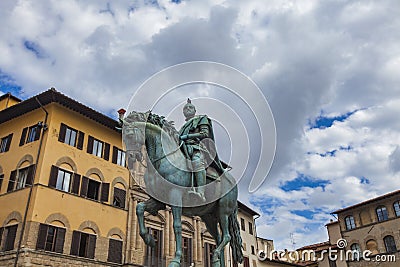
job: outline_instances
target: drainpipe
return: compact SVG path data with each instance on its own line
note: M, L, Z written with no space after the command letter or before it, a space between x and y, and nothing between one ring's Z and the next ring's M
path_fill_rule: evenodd
M23 237L25 230L27 215L29 208L33 190L33 184L28 186L30 187L28 196L25 210L22 225L21 232L19 238L15 261L14 263L14 267L17 267L19 257L22 243ZM40 154L41 153L42 143L43 145L44 134L47 129L47 125L48 113L46 109L42 105L37 97L35 97L36 102L37 101L41 108L45 113L45 119L43 124L38 123L43 129L43 133L42 133L38 149L36 159L36 163L33 172L33 183L35 180L36 172Z
M254 228L256 243L256 253L258 253L258 242L257 238L258 234L257 236L256 223L256 219L260 218L260 215L259 214L255 215L258 217L254 218Z

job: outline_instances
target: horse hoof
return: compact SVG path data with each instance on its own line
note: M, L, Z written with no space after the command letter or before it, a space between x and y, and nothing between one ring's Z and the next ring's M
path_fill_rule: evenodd
M169 263L168 267L180 267L180 265L181 267L180 262L173 260Z

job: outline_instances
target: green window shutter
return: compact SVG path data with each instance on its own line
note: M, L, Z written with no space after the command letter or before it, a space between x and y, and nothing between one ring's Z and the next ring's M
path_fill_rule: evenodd
M71 249L70 254L73 255L78 256L79 252L80 239L81 233L77 231L73 231L71 246Z
M110 148L110 144L106 143L104 143L104 151L103 156L104 154L103 158L108 161L109 160Z
M26 185L33 185L34 181L34 173L35 173L34 171L36 167L36 165L34 164L30 166L29 165L28 173L26 181Z
M45 245L48 229L48 225L42 224L40 224L39 227L38 237L36 247L37 250L43 250L45 249Z
M117 163L118 149L117 147L113 146L112 159L112 163L116 163L115 164Z
M65 139L67 127L65 124L61 123L60 130L58 138L58 141L63 142L65 142Z
M87 258L89 258L94 259L95 253L96 240L96 236L94 235L89 234L88 237L87 256L86 254Z
M39 140L41 132L41 127L37 126L36 127L35 125L36 129L34 140L35 141Z
M58 174L58 170L59 168L53 165L51 168L50 176L49 180L49 184L48 185L53 188L56 188L57 178Z
M82 179L82 184L80 194L80 196L85 197L87 196L88 188L89 178L83 176Z
M18 225L12 225L14 226L9 226L5 228L7 232L7 237L5 241L4 250L5 251L9 251L14 249L15 240L16 236L16 232L17 232Z
M57 227L57 231L55 243L55 252L59 253L63 253L64 244L65 238L66 229Z
M74 173L73 178L72 190L71 192L75 194L78 194L79 193L79 189L80 185L81 175L80 175L76 173Z
M106 259L110 262L118 263L122 263L122 255L123 241L120 240L110 239L109 240L108 259Z
M4 153L5 152L7 152L9 150L13 135L11 132L10 136L9 134L7 138L7 143L5 149Z
M79 130L78 137L77 148L81 150L83 149L84 133L80 131Z
M92 154L93 150L93 146L94 138L91 136L88 137L87 153Z
M12 171L10 177L7 189L7 192L13 191L14 189L15 182L17 170L13 170L15 171Z
M20 146L24 145L26 141L26 137L28 129L28 127L25 127L22 132L19 145Z
M102 183L101 186L101 196L100 198L101 202L108 202L109 196L109 192L110 184L108 183Z

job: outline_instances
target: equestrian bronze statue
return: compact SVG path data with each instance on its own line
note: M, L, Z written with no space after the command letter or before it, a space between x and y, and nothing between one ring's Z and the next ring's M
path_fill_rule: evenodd
M217 245L212 256L212 267L225 267L224 250L225 246L230 243L233 261L241 263L243 259L242 244L239 225L237 219L237 198L238 192L236 182L227 170L228 166L219 160L215 149L213 132L211 120L206 116L195 116L196 111L189 99L184 108L186 122L179 132L175 128L172 122L167 121L164 117L149 113L132 112L124 118L120 116L120 121L122 125L123 140L126 146L128 166L132 167L134 162L139 162L147 167L144 179L146 191L150 197L147 201L139 203L136 210L139 226L140 235L147 245L154 246L156 242L145 227L144 212L146 211L155 216L158 211L166 209L166 205L171 206L176 248L174 257L168 265L170 267L180 267L182 255L182 230L181 215L198 216L202 219ZM142 155L142 146L145 146L146 156Z

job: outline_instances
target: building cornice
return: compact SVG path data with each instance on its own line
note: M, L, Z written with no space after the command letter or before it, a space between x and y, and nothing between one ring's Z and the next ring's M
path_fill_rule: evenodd
M53 103L57 103L86 117L100 124L113 130L119 132L115 127L118 125L118 121L115 120L85 105L71 98L66 96L55 89L52 88L48 90L30 98L21 102L1 111L0 112L0 124L6 122L15 118L23 115L36 109L40 108L40 104L44 106Z

